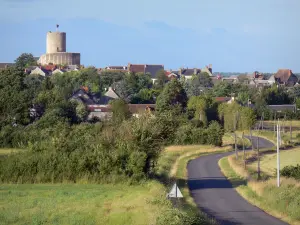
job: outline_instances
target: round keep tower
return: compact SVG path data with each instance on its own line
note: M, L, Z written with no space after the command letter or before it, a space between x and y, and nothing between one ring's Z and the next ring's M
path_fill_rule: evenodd
M47 33L46 48L46 53L53 53L66 52L66 33L64 32L51 32L51 31Z

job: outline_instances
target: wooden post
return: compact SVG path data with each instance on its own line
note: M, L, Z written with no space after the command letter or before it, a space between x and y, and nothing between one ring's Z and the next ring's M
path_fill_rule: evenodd
M260 179L260 162L259 147L259 136L257 136L257 162L258 162L257 166L258 180Z
M252 143L254 143L252 135L252 131L250 127L250 135L251 139L252 151L254 151L254 144Z
M235 151L236 159L238 159L237 146L237 141L236 132L234 132L235 146Z
M262 114L261 122L262 120L262 131L264 128L264 111Z
M290 141L292 144L292 120L290 123Z
M245 151L244 138L244 131L242 134L243 150L243 155L244 167L246 170L246 164Z

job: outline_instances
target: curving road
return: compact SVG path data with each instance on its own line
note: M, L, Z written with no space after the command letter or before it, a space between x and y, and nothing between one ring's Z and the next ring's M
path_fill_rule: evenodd
M217 220L221 225L238 224L269 225L282 225L287 223L271 216L255 206L249 203L237 193L231 184L221 172L218 163L219 159L234 153L232 152L228 153L225 153L203 156L189 162L187 166L188 172L188 183L191 194L200 210L206 213ZM259 138L259 144L260 148L266 148L275 146L270 142L262 138ZM257 137L253 137L253 144L256 148L256 143Z

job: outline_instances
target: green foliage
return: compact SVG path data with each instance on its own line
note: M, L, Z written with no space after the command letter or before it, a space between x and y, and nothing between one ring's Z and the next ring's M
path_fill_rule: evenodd
M208 145L209 144L217 146L222 146L222 140L224 133L223 129L222 128L218 122L214 121L212 121L209 126L207 130L207 137L206 141Z
M114 99L116 100L112 100L109 104L111 105L112 114L113 112L112 120L117 123L120 123L125 120L129 118L130 118L131 114L129 110L129 108L126 102L122 99Z
M4 70L0 70L0 97L1 95L0 102L0 125L3 126L15 123L21 125L30 123L29 111L28 110L31 105L34 92L30 87L24 84L24 80L25 76L24 72L20 68L12 67Z
M211 145L220 146L222 145L222 138L224 133L222 128L221 127L218 122L214 121L213 121L206 130L200 127L196 127L191 124L193 123L187 123L182 125L176 130L175 137L175 143L184 145L191 144L207 144Z
M86 105L81 102L78 102L76 108L76 113L77 119L78 117L80 121L85 121L85 120L88 115L88 111L87 110Z
M158 97L156 103L156 110L159 112L172 109L174 106L178 106L182 112L186 108L187 102L187 96L185 91L183 88L181 83L177 80L172 80L165 86L162 92Z
M200 120L205 125L207 125L207 120L206 111L208 106L205 98L197 96L192 96L189 100L187 105L188 109L191 109L195 111L195 115L194 118Z
M116 71L103 71L100 76L100 90L103 91L105 90L105 88L107 89L112 86L115 82L118 82L124 79L125 73Z
M293 178L299 180L300 180L300 166L299 164L295 166L285 166L280 172L281 175L286 177Z
M207 87L208 88L214 87L213 86L212 80L208 73L204 72L196 75L193 75L192 79L190 79L183 81L184 85L186 91L188 96L198 96L202 94L206 91Z
M37 65L37 64L36 60L35 60L33 55L29 53L22 53L15 61L15 66L20 69L25 69L26 67L33 66Z
M149 74L130 73L125 75L124 74L124 79L115 83L114 84L117 94L122 98L128 102L132 102L139 103L139 101L143 101L143 99L139 99L141 93L139 91L147 89L152 86L152 82ZM153 97L151 96L150 95L146 101L151 99ZM146 96L141 96L144 97Z
M140 180L154 172L153 168L161 150L164 140L161 138L166 130L164 124L159 123L160 120L145 115L144 117L131 119L115 126L103 126L100 124L83 124L70 126L66 123L60 122L46 128L41 129L41 123L35 126L27 127L17 131L15 136L21 139L13 141L19 143L21 141L30 143L27 147L29 151L19 154L13 154L3 158L0 162L0 182L7 182L31 183L36 182L58 182L67 181L74 182L84 178L90 181L98 182L105 181L112 181L116 178L123 179Z
M237 97L238 103L239 101L242 105L246 106L250 97L248 92L241 92L237 94L239 95Z
M207 224L207 221L202 217L194 213L195 214L193 214L178 210L179 209L176 209L172 210L166 211L157 218L156 224L159 225L166 225L164 224L173 225L183 225L181 224L188 225L196 225Z
M163 89L168 80L168 77L166 75L164 70L159 70L156 74L156 78L157 80L155 82L155 88L158 89Z
M241 106L235 102L229 104L225 103L221 104L218 109L219 113L219 118L223 121L224 127L225 130L229 132L237 130L247 130L249 129L255 124L256 120L256 116L254 112L251 108Z

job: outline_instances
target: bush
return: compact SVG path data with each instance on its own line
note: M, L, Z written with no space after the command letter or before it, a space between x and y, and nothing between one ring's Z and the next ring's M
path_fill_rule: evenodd
M217 146L221 146L222 144L222 138L224 133L222 128L218 122L214 121L212 122L211 122L207 130L207 143L213 145Z
M174 208L174 209L166 211L160 214L157 219L156 224L161 225L167 225L165 224L172 225L183 225L181 224L188 225L196 225L207 224L207 222L204 217L201 216L195 213L189 213L178 210L179 209Z
M194 142L193 137L193 133L194 129L192 125L190 124L183 124L185 125L180 126L177 130L175 134L175 138L174 143L177 144L184 144L182 145L188 144L192 144Z
M154 172L153 168L161 150L163 140L159 137L165 130L163 124L159 124L156 119L145 116L141 118L133 118L117 126L96 124L83 124L70 126L64 123L58 123L52 128L40 130L42 137L49 136L43 140L37 137L33 126L23 129L24 139L28 140L27 152L20 154L13 154L6 157L0 163L0 181L5 182L19 182L23 183L48 182L60 182L65 181L76 182L81 179L87 179L91 181L98 182L126 179L134 181L142 179ZM25 131L28 131L29 137L27 135Z
M222 145L223 130L219 124L218 122L214 121L213 120L207 129L195 127L192 125L195 123L188 123L183 125L178 128L175 134L175 138L174 143L177 144L184 144L182 145L191 144L207 144L211 145L220 146Z
M281 175L286 177L293 178L299 180L300 180L300 165L298 164L295 166L287 166L285 167L280 171Z

